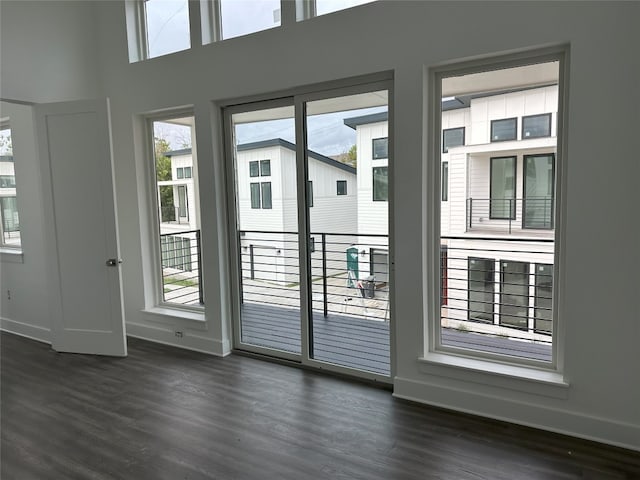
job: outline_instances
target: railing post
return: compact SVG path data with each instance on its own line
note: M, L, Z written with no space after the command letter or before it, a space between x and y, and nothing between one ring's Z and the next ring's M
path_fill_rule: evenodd
M324 317L326 318L328 315L328 309L327 286L327 273L326 250L326 233L322 233L322 265L323 287L323 301Z
M249 247L250 251L250 277L253 281L255 279L254 262L254 247L251 243Z
M196 230L196 235L197 260L198 272L198 278L199 300L199 304L204 304L203 291L203 284L202 280L203 276L202 274L201 241L201 234L200 230Z
M467 202L467 206L469 218L468 225L469 230L471 230L472 226L472 221L473 203L472 205L473 199L471 198L469 198Z
M513 203L514 200L510 198L509 201L509 228L508 233L511 234L512 230L512 221L515 211Z

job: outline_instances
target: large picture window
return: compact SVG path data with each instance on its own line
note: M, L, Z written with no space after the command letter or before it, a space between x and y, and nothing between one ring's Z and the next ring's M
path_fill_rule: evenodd
M563 88L561 71L566 71L565 50L559 47L552 56L548 51L538 57L510 56L493 64L461 63L459 67L434 68L435 90L441 95L433 102L441 105L438 129L431 138L443 138L433 163L441 175L433 176L431 182L440 181L441 199L432 194L430 200L440 206L439 225L440 235L429 256L431 268L439 264L440 283L432 285L431 298L436 298L436 288L446 300L440 307L428 306L437 321L429 324L432 334L427 343L429 351L556 369L562 350L556 346L557 319L553 308L558 274L556 237L561 233L556 230L558 188L562 184L558 157L562 144L561 127L556 138L533 145L528 139L550 135L551 118L558 118L558 124L562 125ZM449 148L461 141L461 134L441 129L464 119L473 119L466 127L463 153L450 158ZM508 118L519 104L538 114L522 117L522 136L518 138L518 117ZM543 74L552 82L541 86L533 81L528 85L520 80ZM550 98L558 98L558 104L549 103ZM446 250L446 263L441 255Z

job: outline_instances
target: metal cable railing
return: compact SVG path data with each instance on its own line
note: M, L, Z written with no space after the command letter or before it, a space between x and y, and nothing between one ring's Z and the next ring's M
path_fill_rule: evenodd
M200 229L181 232L160 234L160 241L162 272L163 300L167 303L173 303L181 305L204 305L202 282L201 255Z

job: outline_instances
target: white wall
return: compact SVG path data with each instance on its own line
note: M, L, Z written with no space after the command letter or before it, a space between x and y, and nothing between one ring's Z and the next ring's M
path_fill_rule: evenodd
M360 125L356 126L357 131L358 191L358 233L387 235L389 231L388 223L389 209L389 201L373 201L373 167L388 167L388 159L373 159L373 139L388 137L388 122L382 122Z
M394 390L398 396L640 449L640 385L637 381L637 367L640 363L640 317L637 273L640 269L637 180L640 176L637 106L640 102L637 18L640 14L639 3L590 3L380 2L307 21L135 64L128 64L123 5L119 2L94 3L96 24L71 27L91 40L90 30L98 31L102 93L111 97L122 254L130 260L123 268L128 331L158 340L177 342L172 332L177 324L185 327L184 345L220 352L229 348L229 322L225 228L221 118L211 102L387 70L394 71L393 131L395 148L393 222L395 284L392 327L395 333ZM566 276L561 286L560 313L566 339L562 344L565 377L570 386L562 390L540 383L418 362L423 350L425 286L423 236L427 223L422 191L432 182L425 171L424 68L441 62L563 42L571 42L566 211L562 266ZM191 104L195 108L201 194L206 308L203 323L146 313L142 254L145 218L138 209L129 207L142 203L141 140L136 114ZM22 56L24 42L5 42L5 24L27 40L26 50L74 57L73 67L85 65L91 78L93 62L84 60L78 46L66 52L67 42L54 42L28 21L38 8L27 2L6 8L3 1L2 62ZM40 98L39 85L51 96L86 95L89 90L84 82L79 86L74 67L66 77L68 84L50 88L41 62L12 62L12 94ZM10 311L13 321L36 322L47 316L40 296ZM24 219L38 235L40 218ZM42 284L22 284L25 296ZM68 25L53 23L46 28L65 32ZM3 282L17 279L3 270ZM52 18L65 16L66 4ZM35 68L40 78L28 78ZM15 80L26 78L24 88ZM72 7L82 13L85 6Z

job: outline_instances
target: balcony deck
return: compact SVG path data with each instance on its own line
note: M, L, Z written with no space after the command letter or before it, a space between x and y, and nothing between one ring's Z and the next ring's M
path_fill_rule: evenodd
M314 359L386 376L390 375L389 323L384 321L370 320L348 315L330 314L325 318L321 312L314 312L313 325L314 349ZM248 302L242 304L242 339L244 343L300 354L300 313L298 309ZM545 361L551 361L551 349L550 345L515 340L442 328L442 343L447 346L475 349L489 352Z

